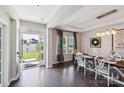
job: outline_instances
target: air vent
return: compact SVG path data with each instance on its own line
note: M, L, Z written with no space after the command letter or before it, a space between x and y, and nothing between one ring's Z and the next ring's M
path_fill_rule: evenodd
M95 18L99 19L105 17L114 13L118 11L117 9L114 9L101 15Z

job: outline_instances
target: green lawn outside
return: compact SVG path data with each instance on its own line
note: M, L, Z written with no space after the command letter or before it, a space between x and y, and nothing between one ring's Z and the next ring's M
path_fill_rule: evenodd
M29 59L33 58L38 59L38 52L26 52L28 53L23 53L22 58L25 59Z
M44 51L43 50L43 44L45 43L41 42L37 44L36 45L36 49L32 50L32 52L23 52L22 57L21 55L22 59L30 59L35 58L36 60L39 59L38 56L38 54L40 58L41 53L42 55ZM23 45L25 44L23 41ZM22 47L25 48L24 46ZM39 51L41 52L38 52Z

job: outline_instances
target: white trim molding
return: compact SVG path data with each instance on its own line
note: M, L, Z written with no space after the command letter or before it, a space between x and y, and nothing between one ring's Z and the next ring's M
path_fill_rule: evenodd
M20 73L19 73L15 76L17 77L12 78L8 83L8 87L11 83L11 82L15 81L19 79Z

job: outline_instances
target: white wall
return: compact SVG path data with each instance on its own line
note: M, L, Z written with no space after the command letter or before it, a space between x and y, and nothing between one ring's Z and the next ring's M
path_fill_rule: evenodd
M46 53L46 57L45 55L46 59L46 67L52 67L52 62L53 60L52 59L53 47L52 48L53 44L52 39L53 41L52 29L48 29L47 27L46 31L46 35L45 33L46 37L46 48L45 49Z
M91 48L90 45L90 38L96 37L96 33L95 35L96 31L92 31L88 32L82 33L82 37L81 41L82 51L83 52L90 54L96 55L96 54L104 56L108 53L107 52L111 50L111 36L105 36L101 37L101 48Z
M0 6L0 22L3 23L4 27L4 86L8 86L8 85L13 78L15 78L17 70L13 70L18 68L16 67L18 66L14 66L16 62L16 55L15 57L17 48L16 46L16 42L17 38L16 39L17 35L16 32L19 27L19 19L15 18L17 22L17 24L12 26L11 24L14 22L11 22L10 17L10 16L7 12L7 10L6 12L4 7L6 6Z
M17 43L18 40L17 35L18 35L17 30L18 32L17 28L17 24L16 20L11 19L10 22L11 22L10 27L11 25L10 39L10 68L9 72L10 70L9 74L10 72L9 79L10 81L14 80L17 76L19 73L19 67L18 69L19 60L17 60L17 51L19 51Z
M10 76L9 71L10 62L9 58L10 60L9 53L9 40L10 26L10 21L9 17L4 11L0 5L0 22L3 23L4 27L4 31L5 29L4 34L4 86L7 86L9 81L9 74Z
M86 53L96 55L97 54L98 55L105 56L109 54L109 52L112 48L112 36L111 35L109 36L102 36L101 39L101 48L91 48L90 45L90 38L96 37L96 32L100 31L104 31L106 29L115 28L119 29L120 28L124 28L124 23L119 23L121 24L117 24L112 26L108 26L101 28L96 29L85 32L82 32L81 37L81 51Z

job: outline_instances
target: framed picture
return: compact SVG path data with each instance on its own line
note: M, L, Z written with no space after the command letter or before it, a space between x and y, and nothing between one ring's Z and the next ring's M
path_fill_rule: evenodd
M90 38L90 47L95 48L101 48L101 37L93 37L95 38Z
M120 54L120 55L124 55L124 30L120 30L122 31L117 31L117 32L114 36L113 34L112 43L112 50L113 50Z

